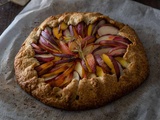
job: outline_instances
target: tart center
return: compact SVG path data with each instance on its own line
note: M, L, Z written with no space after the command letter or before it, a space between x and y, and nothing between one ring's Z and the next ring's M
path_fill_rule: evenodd
M80 80L84 78L102 77L108 74L115 74L118 80L123 73L123 71L129 64L123 57L129 44L132 44L128 39L118 35L119 29L116 27L110 24L105 20L100 20L88 25L84 22L81 22L74 26L72 25L68 25L64 22L62 22L57 26L52 28L47 26L42 32L37 43L30 43L35 53L35 58L39 61L40 65L35 68L38 74L38 77L44 78L44 81L54 87L63 87L69 84L73 79Z

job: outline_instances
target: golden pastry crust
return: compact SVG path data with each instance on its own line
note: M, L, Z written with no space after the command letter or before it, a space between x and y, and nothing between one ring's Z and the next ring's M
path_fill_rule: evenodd
M133 90L141 84L146 78L149 72L148 64L145 52L143 47L136 34L134 30L127 25L118 22L111 19L110 18L99 13L77 13L66 13L56 16L52 16L48 18L37 28L35 28L24 42L21 48L15 58L14 65L15 69L16 79L21 88L42 102L50 106L70 110L76 110L92 108L98 107L117 99L125 95ZM64 20L68 24L76 25L80 22L83 21L87 24L93 23L95 21L103 18L111 24L119 28L119 32L118 34L129 39L133 43L128 46L127 51L124 56L124 57L130 64L124 71L123 75L121 75L117 83L117 78L115 74L111 75L108 74L103 77L99 77L88 79L85 78L79 81L73 79L65 88L51 87L49 84L45 83L43 78L39 78L35 69L34 68L40 64L34 57L35 54L30 44L34 42L36 43L42 30L47 26L54 27Z

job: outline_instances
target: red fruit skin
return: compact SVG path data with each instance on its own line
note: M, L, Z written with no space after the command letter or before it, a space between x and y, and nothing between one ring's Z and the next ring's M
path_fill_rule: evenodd
M94 49L92 53L96 55L98 51L98 55L99 53L100 55L104 53L108 54L106 53L108 53L111 48L112 50L112 47L108 46L101 46L97 47L95 50Z
M62 41L59 42L60 48L64 54L74 55L75 54L71 51L70 50L66 43L65 43Z
M35 55L35 58L40 62L48 62L53 60L54 58L54 56L46 54L38 54L40 55Z
M116 57L119 56L123 56L126 52L126 47L124 46L119 46L112 48L108 53L108 55Z
M120 42L113 40L103 40L98 43L101 45L108 46L112 47L121 46L127 47L128 46Z
M59 64L72 62L78 60L80 58L68 58L70 59L60 60L56 62L55 61L55 65L58 65Z
M127 39L120 36L116 36L113 40L114 40L121 43L128 45L132 42Z
M120 70L117 62L112 56L108 55L108 56L111 60L113 64L116 74L117 78L121 77L120 76Z
M67 37L71 37L72 36L69 30L67 29L63 31L63 35Z
M81 40L82 47L90 43L95 43L93 42L97 39L93 36L87 36Z
M81 63L81 64L84 69L84 70L88 72L88 69L84 60L82 58Z
M44 38L41 36L40 35L39 43L41 47L42 48L47 51L51 53L60 53L60 51L56 50L58 49L54 47L56 46L54 46Z
M85 26L84 22L80 22L76 27L77 32L83 39L85 36Z
M93 30L92 35L94 35L99 28L100 27L104 25L105 24L106 24L105 20L100 20L95 26Z
M94 56L92 54L88 54L86 57L86 59L88 63L88 64L90 67L92 72L95 73L96 71L96 64Z
M34 49L35 53L38 54L44 54L49 52L42 50Z
M106 73L110 73L111 71L109 67L108 67L106 63L105 65L105 63L100 56L101 55L95 55L95 58L97 63L101 68L102 66L103 71Z
M49 33L47 34L52 35L52 31L50 27L46 27L44 30L44 32Z
M51 35L43 31L42 30L41 34L43 37L53 44L53 45L58 46L58 44L56 42L55 38Z

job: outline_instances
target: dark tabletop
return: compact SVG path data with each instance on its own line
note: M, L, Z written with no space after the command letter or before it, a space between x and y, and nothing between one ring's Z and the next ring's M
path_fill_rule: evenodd
M0 6L0 36L2 33L8 26L13 20L15 17L25 6L20 6L10 2L9 2L5 4ZM134 0L136 1L143 4L150 6L154 8L160 9L160 0ZM4 2L4 0L0 0L0 4L2 2Z

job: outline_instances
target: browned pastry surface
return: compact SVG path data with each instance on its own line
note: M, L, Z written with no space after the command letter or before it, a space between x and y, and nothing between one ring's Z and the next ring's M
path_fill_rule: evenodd
M73 110L85 109L98 107L117 99L125 95L133 90L139 86L146 78L149 72L147 58L143 47L139 39L134 30L127 25L118 22L111 19L110 18L99 13L65 13L63 14L49 17L38 27L33 30L23 44L17 55L16 55L14 64L15 68L16 79L21 88L42 102L50 106L64 109ZM103 77L96 77L88 79L84 78L78 81L74 79L64 88L54 87L44 82L44 78L38 77L37 71L34 68L40 64L34 56L36 54L32 48L31 43L37 43L41 32L47 26L52 28L56 26L63 21L69 25L76 25L83 20L87 25L93 23L99 19L105 19L106 21L119 29L118 35L122 36L126 38L132 42L128 47L126 52L123 57L127 61L131 64L124 70L118 81L115 74L107 74Z

